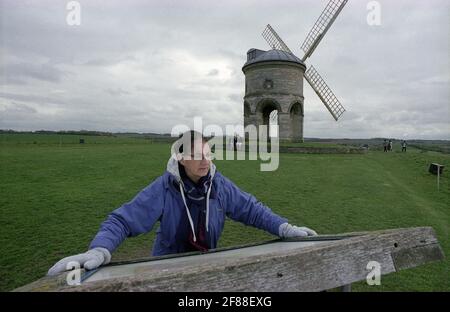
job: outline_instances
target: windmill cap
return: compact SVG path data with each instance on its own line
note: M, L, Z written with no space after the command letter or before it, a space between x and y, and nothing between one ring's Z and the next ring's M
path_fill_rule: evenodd
M293 54L285 51L273 49L271 50L265 51L253 48L247 51L247 62L244 64L243 69L247 66L257 63L264 62L271 62L275 61L288 62L304 65L304 62Z

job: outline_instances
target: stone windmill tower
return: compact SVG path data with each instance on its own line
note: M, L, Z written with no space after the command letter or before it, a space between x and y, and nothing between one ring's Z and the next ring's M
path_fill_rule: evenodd
M348 0L330 0L306 38L301 48L305 53L302 59L296 57L269 24L262 34L273 50L265 51L251 48L247 53L247 60L242 69L245 76L244 119L244 127L248 125L265 125L269 126L273 120L277 121L279 128L278 138L282 141L303 141L303 133L304 104L303 89L303 78L306 79L336 121L342 115L345 110L331 90L313 66L307 68L305 61L314 51L345 5Z

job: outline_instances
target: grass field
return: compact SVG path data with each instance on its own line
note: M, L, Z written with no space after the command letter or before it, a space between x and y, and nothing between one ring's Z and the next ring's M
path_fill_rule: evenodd
M0 223L0 291L8 291L42 277L53 263L63 257L85 251L100 225L109 212L128 201L139 191L164 172L169 153L170 144L152 143L148 140L107 137L86 137L86 144L78 144L79 136L15 134L0 134ZM450 241L449 237L450 219L450 155L410 148L407 153L372 151L365 155L310 155L280 154L280 168L274 172L260 172L258 161L216 161L217 168L244 190L253 194L276 212L288 218L292 224L309 226L322 234L418 226L433 226L446 255L446 260L382 277L382 286L369 286L361 282L352 286L355 291L450 291ZM269 234L228 220L219 247L262 241L275 238ZM113 256L115 260L149 256L154 236L153 232L126 241ZM428 173L428 166L432 161L446 165L438 193L436 185L436 177Z

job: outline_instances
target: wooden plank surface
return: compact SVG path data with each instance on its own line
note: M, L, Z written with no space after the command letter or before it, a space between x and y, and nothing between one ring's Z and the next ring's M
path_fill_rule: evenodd
M194 255L181 257L136 263L131 264L117 265L102 268L93 275L85 280L86 283L120 277L130 278L142 274L150 274L155 275L161 272L177 272L182 273L196 266L202 267L207 266L222 266L231 263L239 263L245 261L250 258L257 257L261 258L266 255L273 254L281 254L288 253L294 250L326 243L326 241L313 241L309 242L276 242L254 246L211 253Z
M275 240L268 243L232 249L219 250L202 254L194 253L165 257L157 257L102 267L89 276L78 286L68 286L66 282L66 272L55 278L45 277L35 282L20 288L16 291L320 291L344 286L358 281L365 280L368 273L367 264L371 261L377 261L381 267L382 275L413 267L429 262L443 259L444 255L432 228L428 227L399 229L306 238L286 241Z

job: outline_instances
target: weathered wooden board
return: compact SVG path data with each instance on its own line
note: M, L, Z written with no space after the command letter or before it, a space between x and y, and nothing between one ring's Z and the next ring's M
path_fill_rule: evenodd
M106 266L90 273L79 286L67 286L65 273L55 278L45 277L33 283L17 289L17 291L320 291L343 286L366 279L368 273L367 264L371 261L377 261L381 267L382 275L413 267L429 262L443 259L444 255L432 228L422 227L359 233L351 233L333 236L323 236L284 241L278 240L263 244L232 249L219 250L202 254L193 253L171 257L156 257L130 263L118 263Z

